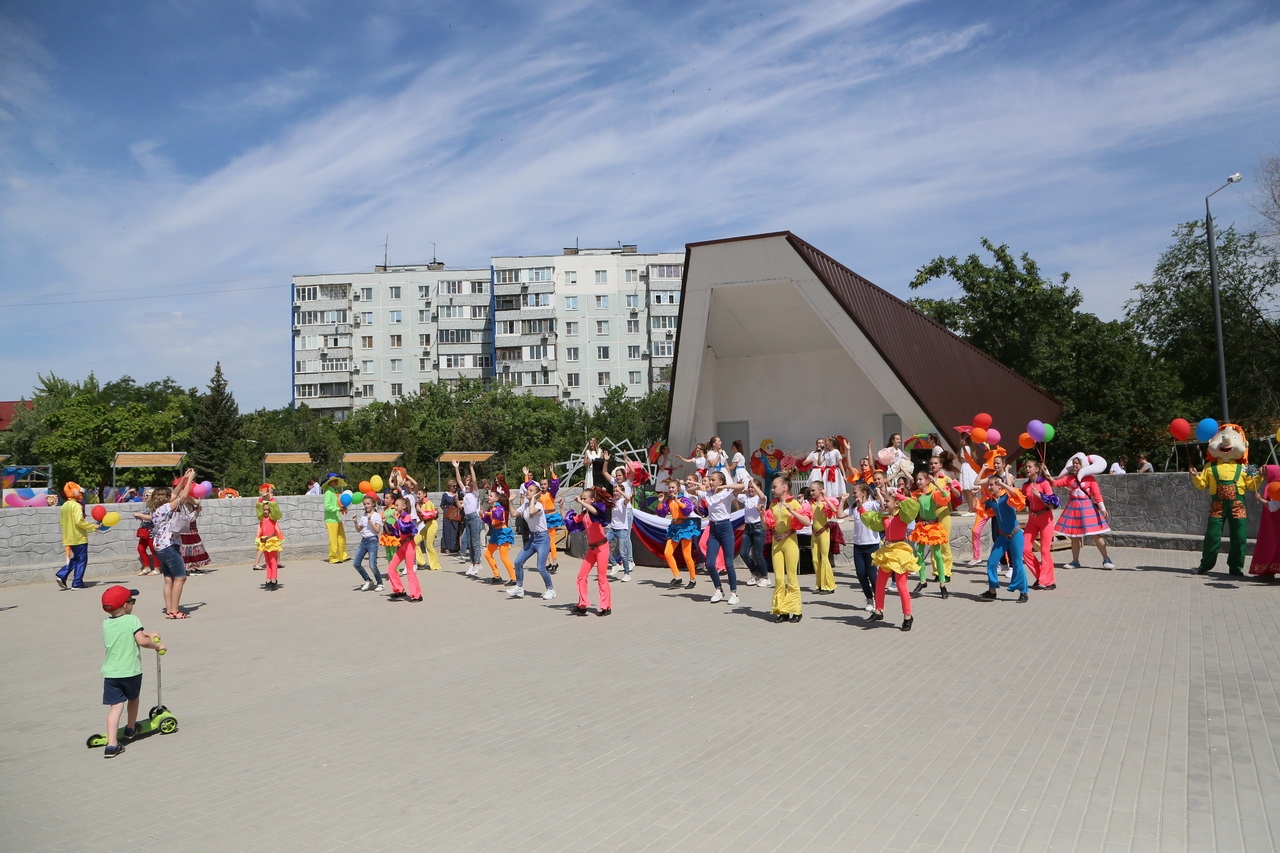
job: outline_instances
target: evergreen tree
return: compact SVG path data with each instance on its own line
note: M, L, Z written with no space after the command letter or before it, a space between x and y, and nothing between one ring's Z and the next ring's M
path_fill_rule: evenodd
M228 390L227 384L218 361L207 394L201 395L194 424L191 431L191 445L189 451L189 461L200 479L207 479L221 485L226 483L226 478L231 466L239 437L241 422L237 405L233 396Z

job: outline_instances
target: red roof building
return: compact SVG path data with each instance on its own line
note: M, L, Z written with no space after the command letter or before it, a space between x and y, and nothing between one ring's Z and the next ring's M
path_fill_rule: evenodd
M19 406L24 406L30 411L33 407L33 402L29 401L0 401L0 431L8 431L17 412Z

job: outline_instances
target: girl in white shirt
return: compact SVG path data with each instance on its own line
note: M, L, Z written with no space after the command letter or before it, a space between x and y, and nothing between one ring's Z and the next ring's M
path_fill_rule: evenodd
M710 474L708 478L702 481L697 495L706 504L709 521L709 535L706 548L706 560L707 572L717 589L710 599L712 604L724 600L722 585L716 566L716 558L722 550L730 587L729 605L737 604L739 600L736 592L737 580L734 564L734 537L731 518L731 508L734 495L743 491L744 487L741 483L728 484L723 472L717 471Z
M852 543L854 547L854 562L859 585L866 598L866 610L871 613L875 611L874 598L878 569L872 562L871 557L881 544L880 536L865 526L856 507L861 507L864 511L879 512L882 504L872 498L871 486L863 483L854 484L853 493L845 495L845 502L848 506L841 513L842 517L851 517L853 521Z
M749 477L744 483L745 487L738 499L742 506L744 523L742 547L742 556L750 572L746 584L764 587L773 586L769 575L769 566L764 557L765 532L761 508L767 506L767 500L761 487L755 479Z

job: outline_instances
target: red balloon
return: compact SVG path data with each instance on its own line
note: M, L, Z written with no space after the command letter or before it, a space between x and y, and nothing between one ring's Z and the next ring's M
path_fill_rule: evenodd
M986 413L980 413L975 416L972 423L973 427L978 428L987 429L992 425L993 421L992 417Z
M105 507L101 505L96 505L92 507L90 514L93 520L100 523L105 516L107 511Z
M1280 501L1280 481L1274 481L1267 486L1266 493L1267 499L1271 501Z
M1034 447L1036 443L1034 439L1028 433L1024 432L1019 437L1018 442L1020 446L1025 449L1030 449Z
M1174 439L1180 441L1185 441L1191 436L1191 426L1187 420L1182 418L1176 418L1169 423L1169 431Z
M975 427L970 434L972 441L978 444L986 444L988 439L987 429L982 427Z

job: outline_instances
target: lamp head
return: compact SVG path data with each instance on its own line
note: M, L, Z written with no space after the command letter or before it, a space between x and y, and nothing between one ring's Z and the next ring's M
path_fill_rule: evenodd
M1235 173L1230 176L1227 180L1227 184L1238 182L1242 180L1242 173Z

